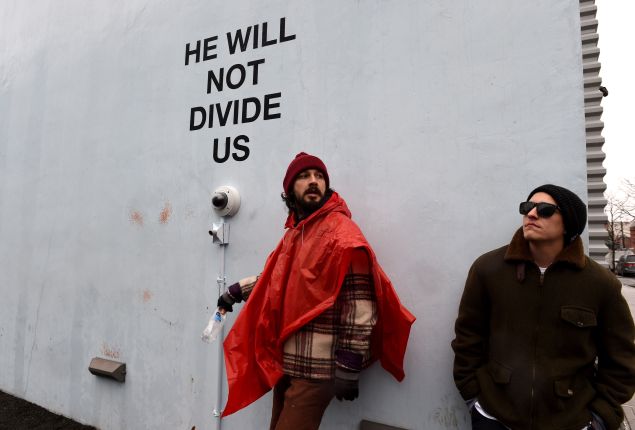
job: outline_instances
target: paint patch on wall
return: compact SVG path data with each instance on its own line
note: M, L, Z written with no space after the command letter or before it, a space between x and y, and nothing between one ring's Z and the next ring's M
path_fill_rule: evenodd
M152 298L153 295L151 291L147 289L146 288L143 292L143 301L144 303L148 303Z
M170 217L172 213L172 207L170 203L166 202L164 207L160 214L159 218L159 222L162 224L167 224L169 221Z
M144 219L142 213L138 211L131 211L129 219L131 223L139 226L143 226Z
M103 355L112 359L119 359L121 354L119 349L118 348L109 346L105 341L102 345L101 350L102 355Z

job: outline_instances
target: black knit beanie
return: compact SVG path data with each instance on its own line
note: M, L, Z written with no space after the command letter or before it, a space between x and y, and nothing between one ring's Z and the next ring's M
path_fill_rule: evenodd
M564 238L565 245L567 245L580 235L585 229L587 217L587 211L585 203L573 192L565 188L556 185L546 184L534 189L527 198L527 202L535 193L542 192L549 194L556 202L560 209L564 224L565 231Z

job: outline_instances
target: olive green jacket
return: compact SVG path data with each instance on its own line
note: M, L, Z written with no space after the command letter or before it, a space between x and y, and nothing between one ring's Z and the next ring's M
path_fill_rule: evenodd
M456 338L451 342L455 354L454 381L465 400L477 398L484 409L512 430L581 430L591 419L590 410L601 416L609 430L617 429L623 419L621 404L631 399L635 389L635 330L630 310L620 291L622 285L609 271L585 256L582 241L578 238L563 250L543 276L531 257L528 242L523 238L522 229L517 231L509 245L482 255L473 264L468 275L455 326Z

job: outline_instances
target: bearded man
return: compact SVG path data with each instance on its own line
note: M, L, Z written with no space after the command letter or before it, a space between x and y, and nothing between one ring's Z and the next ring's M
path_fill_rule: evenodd
M290 164L284 177L282 197L288 209L285 235L269 257L261 274L257 277L246 278L233 285L219 298L218 307L231 312L235 303L247 301L224 343L229 390L229 398L222 416L228 415L246 406L274 387L270 430L314 430L318 428L326 408L334 396L339 400L354 400L359 396L358 383L360 372L377 359L399 382L404 378L403 361L410 328L415 319L400 302L389 280L378 264L374 253L359 228L351 219L351 214L345 202L330 186L327 168L318 157L300 152Z

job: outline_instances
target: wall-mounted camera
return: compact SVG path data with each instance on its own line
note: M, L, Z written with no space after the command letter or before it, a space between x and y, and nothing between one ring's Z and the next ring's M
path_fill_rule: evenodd
M241 201L239 192L233 186L221 186L216 189L212 197L212 206L215 212L221 217L232 216L239 210Z

